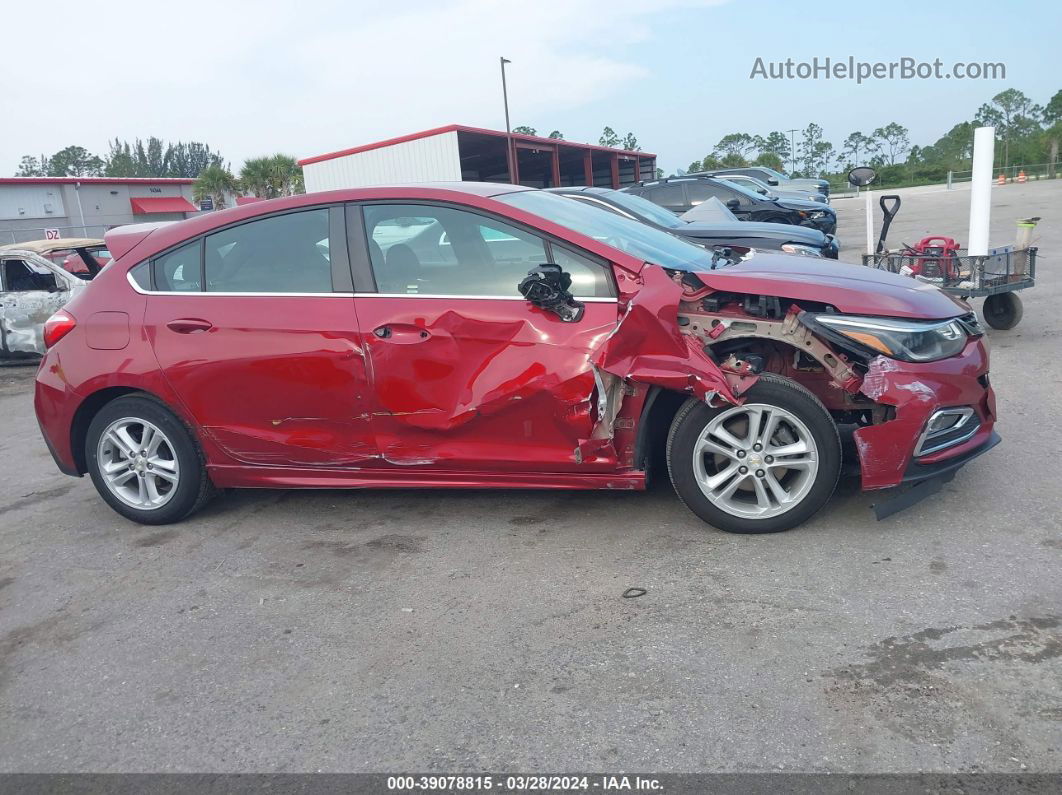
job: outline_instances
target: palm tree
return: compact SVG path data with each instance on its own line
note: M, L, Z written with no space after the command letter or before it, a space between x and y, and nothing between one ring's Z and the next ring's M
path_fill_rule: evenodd
M196 201L200 202L208 197L212 199L215 209L223 209L225 205L225 194L238 192L240 186L234 176L226 169L219 165L210 165L201 172L193 185L193 196Z
M271 163L272 158L267 157L251 158L245 162L240 172L240 181L244 189L253 195L263 198L274 198L277 194L273 192L273 177Z
M282 154L276 154L272 159L272 166L276 181L276 185L281 195L287 196L300 194L305 192L302 170L294 157Z
M277 154L272 156L253 158L246 161L240 173L240 180L246 190L259 197L270 198L293 195L305 192L302 171L294 158L283 154Z

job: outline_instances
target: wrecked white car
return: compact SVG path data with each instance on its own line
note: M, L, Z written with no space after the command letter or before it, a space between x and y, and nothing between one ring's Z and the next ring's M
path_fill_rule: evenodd
M15 244L0 247L0 359L35 359L44 353L43 327L46 320L88 284L87 280L50 261L36 251ZM68 244L59 248L71 248Z

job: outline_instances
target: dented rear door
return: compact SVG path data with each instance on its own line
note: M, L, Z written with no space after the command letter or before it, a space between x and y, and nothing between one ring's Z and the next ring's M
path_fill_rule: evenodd
M361 467L377 459L369 425L366 371L355 318L349 275L341 208L321 207L263 217L224 228L160 254L151 263L150 284L144 323L166 378L200 428L236 460L250 464L282 466Z

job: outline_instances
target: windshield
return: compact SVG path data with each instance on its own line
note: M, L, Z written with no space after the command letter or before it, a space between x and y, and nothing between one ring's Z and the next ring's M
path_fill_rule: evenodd
M507 193L495 199L533 214L618 249L643 260L676 270L703 270L713 268L713 255L705 249L685 241L669 233L605 210L553 194L535 190Z
M667 228L676 229L684 225L674 213L642 197L616 190L606 193L604 197L640 217ZM595 194L586 194L591 197Z

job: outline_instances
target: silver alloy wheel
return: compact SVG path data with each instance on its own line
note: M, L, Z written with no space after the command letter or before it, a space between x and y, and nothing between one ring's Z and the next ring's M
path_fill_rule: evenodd
M110 423L100 436L97 449L97 460L100 474L111 493L124 503L139 510L155 510L167 504L176 492L179 483L180 471L174 447L162 430L152 423L140 418L126 417Z
M746 404L719 413L710 420L694 443L693 464L698 486L710 502L727 513L745 518L764 519L777 516L797 506L813 487L818 469L818 453L815 441L808 427L794 414L777 406L765 404Z

